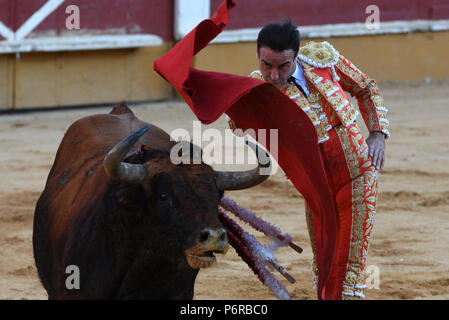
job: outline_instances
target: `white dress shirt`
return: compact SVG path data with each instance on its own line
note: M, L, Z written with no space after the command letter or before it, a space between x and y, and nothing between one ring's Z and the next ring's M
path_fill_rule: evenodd
M307 87L306 79L305 79L303 71L301 66L298 61L294 61L296 62L296 67L295 71L292 75L293 78L295 78L295 81L296 85L300 86L303 90L307 97L309 95L309 91Z

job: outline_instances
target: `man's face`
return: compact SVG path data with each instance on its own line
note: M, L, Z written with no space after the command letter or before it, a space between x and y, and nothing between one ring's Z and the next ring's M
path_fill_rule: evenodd
M258 57L260 70L265 80L274 84L279 88L283 87L287 82L289 78L294 72L296 68L295 59L295 54L293 49L288 49L283 51L279 51L273 50L264 46L259 49Z

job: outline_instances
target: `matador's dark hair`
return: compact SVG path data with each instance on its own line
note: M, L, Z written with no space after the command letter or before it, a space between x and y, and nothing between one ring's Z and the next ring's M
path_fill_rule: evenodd
M257 53L259 53L260 48L264 46L276 51L282 51L286 50L291 49L295 52L295 57L298 53L300 44L300 34L297 26L291 19L287 19L282 23L270 23L264 26L259 33L257 40Z

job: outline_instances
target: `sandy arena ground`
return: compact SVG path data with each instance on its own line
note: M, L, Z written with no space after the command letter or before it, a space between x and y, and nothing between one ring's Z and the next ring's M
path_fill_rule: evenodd
M449 131L447 123L449 117L449 80L427 84L381 84L381 92L389 109L392 136L387 145L386 169L380 174L380 196L367 266L379 269L379 287L366 290L367 299L449 299L449 291ZM43 189L57 149L65 131L72 122L87 115L109 112L110 107L0 115L0 299L46 299L47 295L38 278L32 252L32 227L35 204ZM268 220L293 236L295 242L305 249L301 255L288 248L281 248L277 253L278 260L297 281L294 285L277 275L294 299L316 299L310 267L312 257L304 214L304 201L280 170L261 185L249 190L226 193L230 198ZM211 268L201 271L196 282L195 299L274 299L273 294L263 285L231 248L226 256L218 256L218 262ZM141 119L153 123L169 132L176 128L184 128L191 131L194 116L183 102L167 102L133 106L133 110ZM227 125L222 117L212 126L223 130ZM261 242L268 241L259 233L253 232Z

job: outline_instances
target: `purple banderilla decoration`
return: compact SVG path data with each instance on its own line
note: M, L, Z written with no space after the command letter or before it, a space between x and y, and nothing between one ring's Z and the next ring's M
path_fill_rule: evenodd
M265 268L264 264L271 270L277 269L290 283L294 283L295 279L286 272L285 268L279 264L274 256L273 251L275 251L280 247L289 246L299 253L303 250L292 242L291 236L287 234L282 234L281 230L277 227L255 215L254 213L238 205L231 199L223 197L220 202L220 206L225 210L231 212L243 221L247 223L255 229L263 233L271 238L273 242L267 247L262 245L251 235L244 230L221 209L219 211L219 216L220 220L227 230L230 243L235 249L239 256L247 263L250 268L258 277L261 282L265 285L280 299L291 299L285 287Z

